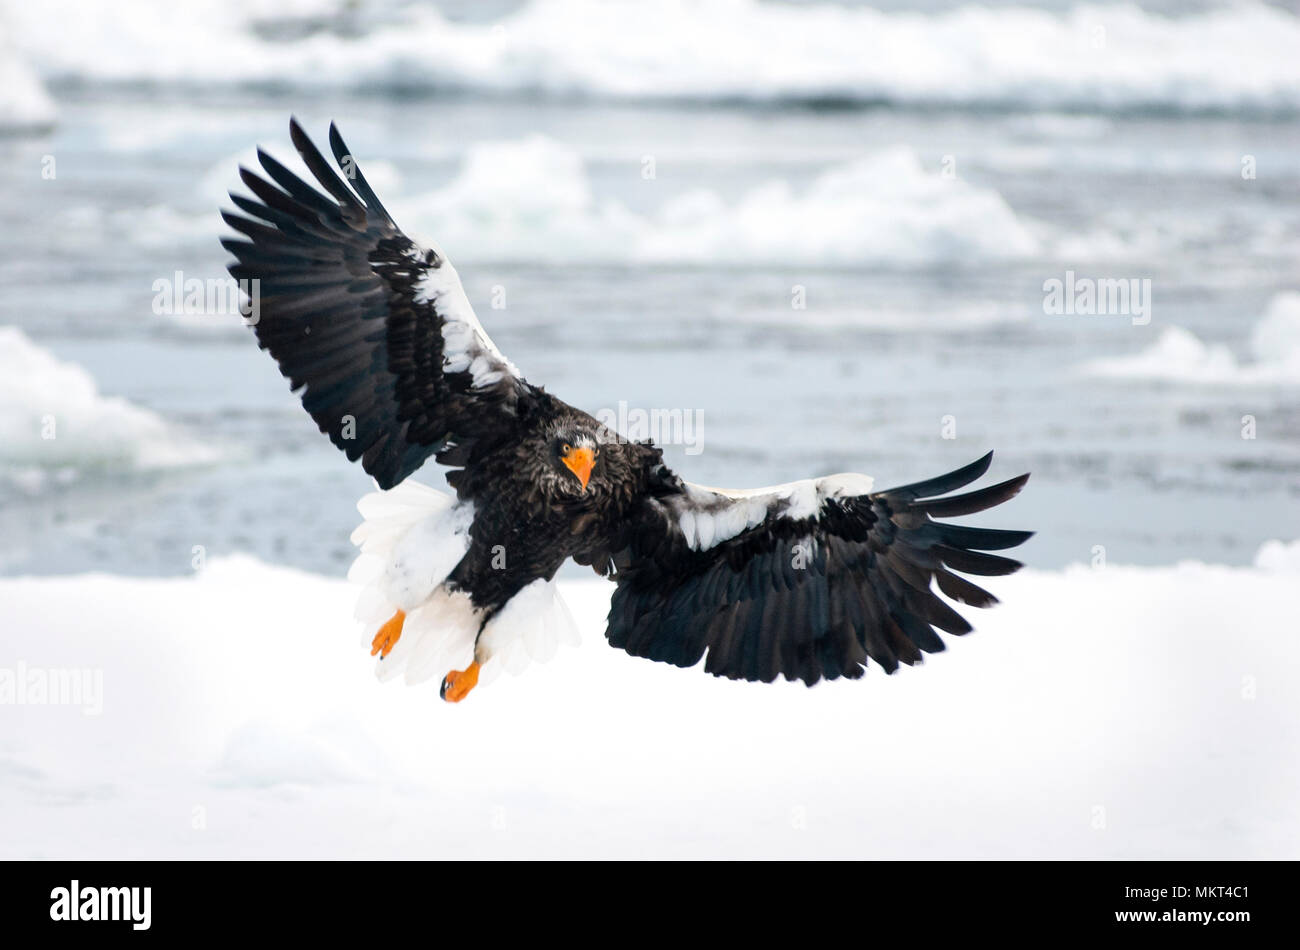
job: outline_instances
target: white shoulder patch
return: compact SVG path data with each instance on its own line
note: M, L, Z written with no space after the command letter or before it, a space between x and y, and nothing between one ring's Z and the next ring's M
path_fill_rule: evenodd
M707 550L773 518L802 520L819 516L823 502L829 498L853 497L870 493L873 486L873 478L857 473L841 473L816 479L805 479L781 485L752 489L729 489L705 487L686 482L684 494L666 499L661 503L682 534L688 546L695 550Z
M827 476L815 480L820 498L856 497L868 494L874 489L874 479L870 476L858 473L839 473Z
M441 260L441 266L426 269L416 286L415 300L433 304L443 323L441 330L444 342L443 370L447 373L470 372L475 388L488 388L507 376L522 379L520 372L497 348L481 325L466 295L456 270L440 249L435 249Z

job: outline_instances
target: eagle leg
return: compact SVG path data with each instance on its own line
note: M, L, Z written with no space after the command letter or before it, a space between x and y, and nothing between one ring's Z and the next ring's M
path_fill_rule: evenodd
M401 637L405 616L404 611L398 610L391 618L382 625L372 641L371 655L380 654L382 659L387 657Z
M446 701L455 703L463 700L477 684L479 676L480 664L476 661L468 666L466 670L449 672L444 678L440 690L440 696Z

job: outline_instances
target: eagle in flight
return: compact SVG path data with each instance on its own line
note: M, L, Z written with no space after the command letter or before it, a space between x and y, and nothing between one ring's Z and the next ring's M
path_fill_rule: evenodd
M442 698L458 703L484 676L549 658L573 634L573 622L556 590L555 574L569 557L615 582L605 635L611 645L638 656L725 677L758 682L860 678L870 658L889 673L945 646L936 629L961 636L973 627L940 596L978 608L996 603L994 596L960 575L1009 575L1021 562L988 552L1019 546L1032 532L965 527L933 520L983 511L1015 496L1029 475L953 495L988 471L992 453L949 474L878 492L865 474L838 474L743 492L695 485L669 469L654 444L630 441L526 379L483 331L448 257L436 245L420 246L405 235L376 196L333 124L328 139L340 176L292 118L291 138L319 190L259 149L263 177L241 166L239 175L253 197L230 193L243 215L225 211L222 218L241 236L223 239L234 279L258 282L258 306L248 321L324 435L375 479L381 491L360 500L363 523L352 536L362 551L349 576L366 584L357 610L382 679L403 673L409 683L440 676ZM431 456L446 467L454 498L408 479Z

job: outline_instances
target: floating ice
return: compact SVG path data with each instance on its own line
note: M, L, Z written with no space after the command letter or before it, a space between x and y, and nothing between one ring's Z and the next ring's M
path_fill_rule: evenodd
M61 361L13 327L0 327L0 469L25 488L39 488L49 475L63 480L83 468L108 467L129 469L167 467L201 463L215 458L215 451L173 431L158 415L119 398L101 395L92 376L78 365Z
M1250 335L1249 348L1254 360L1240 360L1226 345L1205 343L1190 331L1178 326L1165 327L1151 347L1135 354L1097 359L1084 364L1081 369L1085 374L1118 378L1146 379L1203 384L1238 385L1300 385L1300 293L1284 292L1274 296Z
M0 38L0 134L12 134L44 131L53 126L56 118L56 107L38 77L13 52L4 41Z
M402 202L415 213L407 228L433 236L457 259L533 259L668 263L789 264L829 266L869 262L920 263L1027 256L1039 250L1038 240L996 191L941 176L941 168L925 169L914 152L902 146L873 151L856 160L830 168L804 187L777 179L755 187L730 203L714 192L702 189L683 194L644 214L594 195L581 156L565 145L538 135L519 141L478 144L469 149L459 176L444 188Z
M494 22L454 22L429 5L383 0L347 4L330 0L197 0L183 4L160 0L89 4L74 0L4 0L16 45L52 80L198 85L271 84L299 87L439 93L449 89L475 93L660 100L933 104L960 107L1294 111L1300 107L1300 75L1293 60L1300 45L1300 18L1255 0L1169 17L1128 4L1079 4L1065 11L973 5L925 14L823 3L799 5L743 0L622 0L535 0Z

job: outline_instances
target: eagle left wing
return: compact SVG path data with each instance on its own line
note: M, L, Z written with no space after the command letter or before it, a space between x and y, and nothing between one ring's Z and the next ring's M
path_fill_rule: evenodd
M228 268L256 304L250 321L262 348L270 352L322 432L353 461L358 459L384 490L395 486L433 455L444 465L465 465L476 445L511 436L521 403L536 392L500 352L478 322L453 266L440 249L420 247L400 230L369 185L333 124L330 128L330 146L342 176L323 157L295 119L290 122L292 141L319 188L311 186L260 149L258 155L266 179L241 166L240 177L255 197L230 194L244 215L223 211L223 219L242 236L221 241L237 260Z
M1009 574L1022 566L1018 561L984 552L1015 547L1033 532L970 528L931 520L986 510L1015 496L1028 479L1028 474L967 494L938 497L973 482L989 468L993 453L942 477L874 493L869 476L839 475L746 492L731 492L695 486L670 475L671 488L647 499L638 516L623 527L613 559L615 583L606 634L610 644L637 656L689 668L705 658L704 670L726 678L770 682L780 675L812 685L821 678L861 677L869 657L889 672L945 647L935 628L961 636L973 627L931 589L932 580L946 597L977 607L990 606L997 598L952 571L981 575Z

